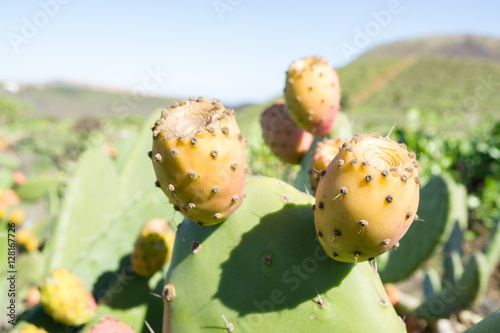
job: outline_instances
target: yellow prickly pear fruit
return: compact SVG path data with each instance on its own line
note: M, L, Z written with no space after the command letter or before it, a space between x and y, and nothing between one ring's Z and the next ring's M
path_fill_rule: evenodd
M328 61L320 57L309 57L294 62L290 66L286 74L285 97L287 109L297 125L316 136L321 136L326 135L333 129L335 118L339 109L341 96L339 79L335 70L329 65Z
M101 319L99 323L94 326L90 331L90 333L135 333L135 331L129 326L113 317L108 316Z
M329 165L320 180L316 194L315 213L315 225L319 241L328 255L336 260L344 262L359 262L374 258L392 248L399 246L399 242L413 222L418 219L417 212L419 201L419 188L421 183L418 174L419 165L414 153L409 153L405 146L385 137L374 135L357 136L348 143L344 144L335 158Z
M21 225L24 221L26 216L24 210L23 210L19 208L14 208L10 213L8 221L17 225L17 226Z
M284 101L280 101L275 103L264 111L261 116L261 124L264 140L274 154L279 158L286 163L295 164L299 164L302 158L307 152L313 141L312 134L304 130L295 124L286 110Z
M325 139L319 142L316 147L311 158L309 174L312 192L315 193L320 179L321 172L327 168L329 164L335 157L339 151L341 147L345 141L340 139L331 138L333 139Z
M211 225L219 223L227 219L241 204L244 198L244 191L248 170L246 162L246 141L243 137L236 122L234 110L226 110L220 101L210 101L201 97L196 100L192 99L183 101L179 103L174 102L169 110L162 111L161 118L156 121L153 129L153 148L150 154L157 179L156 186L160 187L177 210L186 217L196 222L200 225Z
M46 330L42 328L38 328L37 326L28 323L28 324L23 325L21 329L18 331L16 332L21 333L48 333Z
M148 278L161 269L171 258L175 237L175 233L167 221L159 218L153 218L145 223L140 232L137 238L131 258L133 269L136 274L142 277Z
M31 231L31 230L23 228L23 229L18 230L16 237L17 245L25 249L30 252L34 251L38 249L40 244L38 240Z
M48 277L44 281L40 288L41 298L41 303L46 313L51 316L54 320L66 325L76 326L84 324L91 320L95 313L96 309L96 303L93 296L82 283L79 278L65 269L61 268L56 270Z

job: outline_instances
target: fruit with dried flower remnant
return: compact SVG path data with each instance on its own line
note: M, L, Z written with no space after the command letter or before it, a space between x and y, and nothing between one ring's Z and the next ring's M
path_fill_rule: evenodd
M418 174L419 165L414 153L409 153L405 146L385 137L376 135L355 136L349 143L345 143L320 180L316 194L315 223L319 241L328 255L336 260L346 262L359 262L374 258L393 247L399 247L399 242L413 222L418 219L417 212L419 200L419 188L421 183Z
M153 148L149 155L152 161L157 179L156 186L161 188L175 208L185 216L201 225L210 225L220 223L227 219L241 204L244 198L244 191L248 170L246 162L246 141L242 136L235 119L235 112L224 108L221 102L216 100L211 101L201 97L196 100L192 99L183 101L179 103L174 102L170 109L162 111L161 118L156 121L153 129Z

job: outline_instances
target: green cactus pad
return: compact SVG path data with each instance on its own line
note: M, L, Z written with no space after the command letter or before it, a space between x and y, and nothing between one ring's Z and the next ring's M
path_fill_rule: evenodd
M324 252L316 238L311 205L314 199L279 181L262 177L251 178L246 187L247 197L241 207L225 222L219 225L200 228L192 221L186 220L179 226L171 266L167 276L164 331L175 332L210 332L216 330L223 331L234 325L234 332L270 332L291 331L314 332L324 330L339 332L374 332L380 330L391 332L404 332L405 328L390 304L379 277L372 269L369 263L357 264L334 262Z
M443 288L440 292L425 300L416 310L416 314L423 319L449 318L450 314L459 310L472 307L485 293L489 278L487 261L485 256L480 252L474 254L464 268L464 273L456 284L445 281Z
M388 258L383 265L379 265L380 274L384 282L397 282L406 278L411 274L425 261L444 246L456 222L460 225L467 223L467 209L465 188L455 183L449 175L432 177L421 190L419 207L417 212L419 220L415 221L404 237L400 240L400 246L388 254Z
M481 321L475 325L463 332L465 333L493 333L498 332L498 328L500 327L500 310L497 310L497 311L491 314Z

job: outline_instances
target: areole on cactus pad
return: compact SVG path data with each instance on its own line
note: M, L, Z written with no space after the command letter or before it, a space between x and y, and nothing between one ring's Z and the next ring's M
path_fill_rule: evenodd
M315 222L318 239L329 256L336 260L346 262L361 262L375 257L394 247L399 246L399 242L413 222L418 219L419 188L421 183L418 174L419 165L414 153L409 153L405 146L385 137L376 135L355 136L349 143L345 143L340 151L321 176L316 194L315 213Z
M153 148L149 155L152 161L157 179L156 186L161 188L175 208L188 218L195 221L200 225L210 225L219 223L225 220L237 209L244 199L244 188L248 171L246 160L246 141L243 137L236 122L234 110L226 110L220 101L211 101L201 97L197 99L186 100L179 103L174 102L170 109L162 111L161 118L157 120L153 128Z
M310 57L296 61L290 65L286 75L285 92L284 90L287 109L297 125L317 136L327 135L333 127L336 115L339 109L341 96L339 79L337 73L324 58L318 57Z

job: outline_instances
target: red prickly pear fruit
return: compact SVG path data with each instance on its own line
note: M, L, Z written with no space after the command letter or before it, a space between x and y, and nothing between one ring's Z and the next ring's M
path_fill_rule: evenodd
M290 66L286 75L285 92L284 90L287 109L297 125L316 136L323 136L328 134L332 130L336 116L340 106L341 93L339 79L335 70L329 65L328 61L320 57L309 57L294 62Z
M275 102L275 103L264 111L261 116L261 124L264 140L274 154L285 163L295 164L299 164L302 158L307 152L313 141L312 134L304 130L295 124L286 110L284 101Z
M48 333L45 329L41 328L29 323L23 325L20 330L14 332L21 333Z
M392 284L384 284L384 288L391 303L394 307L399 301L400 295L400 291L398 287L396 285Z
M38 287L32 286L29 290L25 302L26 309L30 310L40 303L41 295L40 291Z
M234 110L226 110L220 101L210 101L201 97L196 100L192 99L178 103L174 102L170 109L162 112L160 119L156 121L153 129L153 148L150 154L157 179L156 186L160 187L177 210L187 218L196 222L200 225L213 225L224 221L240 206L244 198L244 189L247 177L248 169L246 161L246 141L243 137L236 122Z
M315 214L315 224L319 241L328 255L336 260L344 262L359 262L374 258L392 248L399 246L399 241L417 217L420 181L418 174L419 166L414 153L408 153L405 145L401 145L387 137L376 135L357 136L348 143L344 144L335 158L329 165L319 183L316 195Z
M147 221L142 228L137 238L131 258L132 266L135 273L141 277L148 278L161 269L171 259L173 247L175 239L175 233L167 221L159 218L154 218Z
M96 310L96 303L93 296L82 283L79 278L65 269L60 268L56 270L48 277L44 281L40 288L41 298L41 303L46 313L55 320L65 325L75 326L85 324L93 318Z
M24 174L20 171L15 171L13 174L13 180L16 185L21 186L25 184L26 182L26 178Z
M345 142L344 140L332 138L333 139L325 139L319 142L316 147L311 158L309 174L312 192L315 193L321 176L321 172L327 168L330 163L335 157L339 151L341 147Z
M90 331L90 333L135 333L135 331L129 326L113 317L108 316L101 319L99 323L94 326Z
M2 206L7 207L16 205L20 203L20 200L18 196L15 191L11 189L6 189L8 190L2 191L0 189L0 206Z

